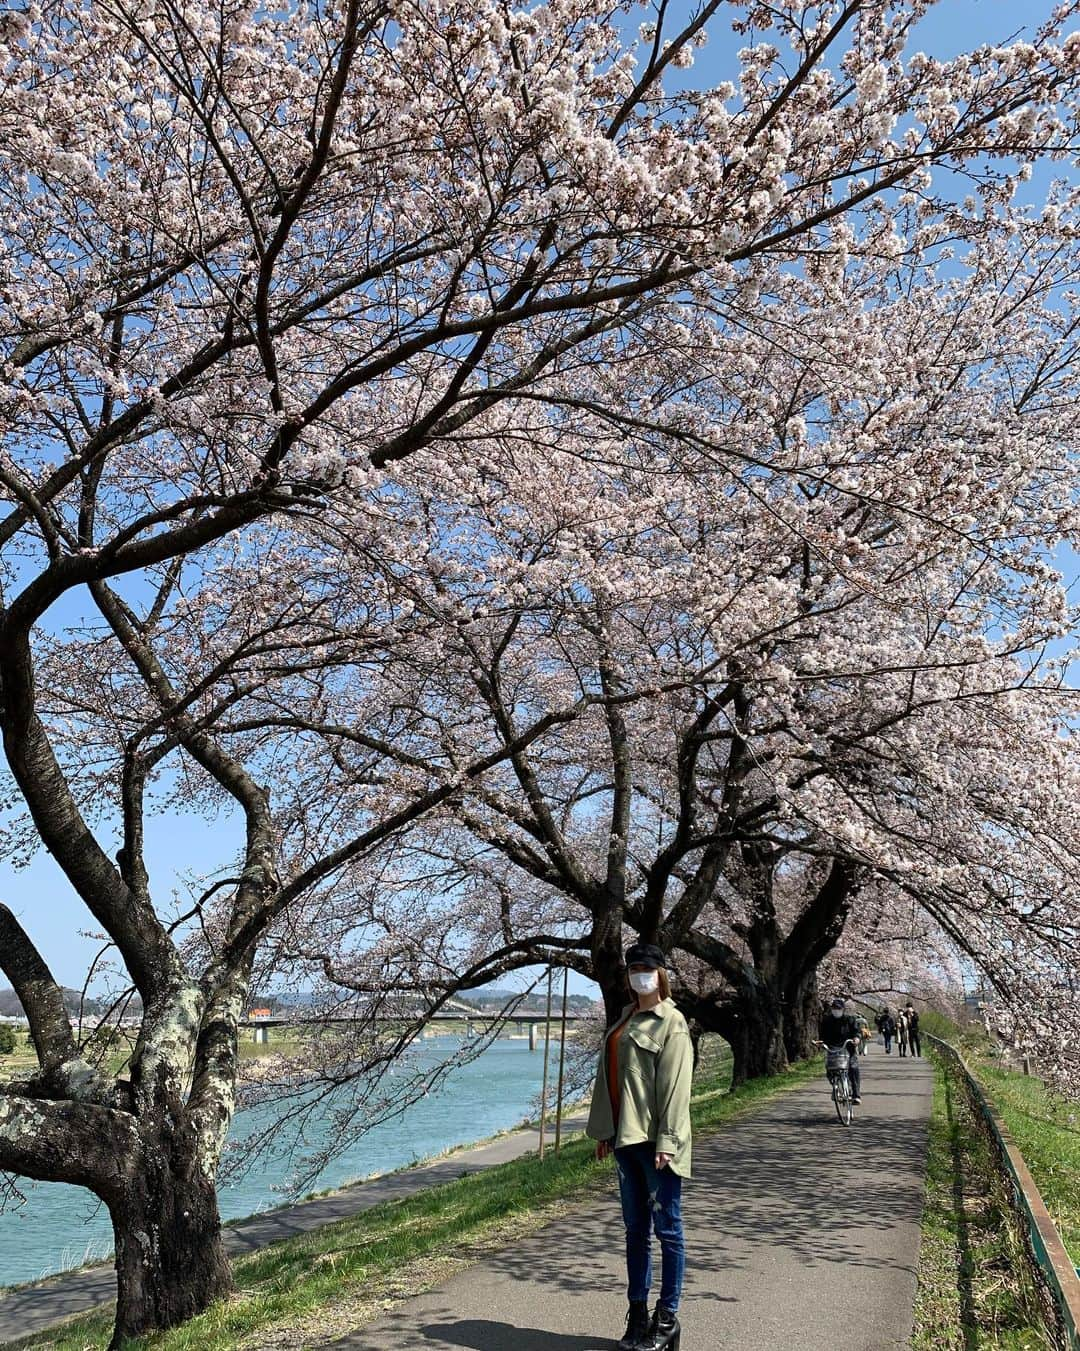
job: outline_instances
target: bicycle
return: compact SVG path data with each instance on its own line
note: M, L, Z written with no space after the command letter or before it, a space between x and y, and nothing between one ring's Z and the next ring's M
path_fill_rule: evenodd
M857 1052L857 1042L853 1039L847 1039L842 1047L825 1047L826 1061L826 1074L832 1088L832 1099L839 1119L843 1125L850 1126L853 1119L854 1109L853 1095L849 1073L851 1056Z

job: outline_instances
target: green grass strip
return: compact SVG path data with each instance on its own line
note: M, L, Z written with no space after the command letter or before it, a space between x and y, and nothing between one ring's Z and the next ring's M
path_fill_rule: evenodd
M310 1317L352 1291L367 1292L417 1260L462 1250L491 1237L500 1224L534 1218L542 1224L546 1208L580 1199L596 1188L611 1189L610 1164L595 1162L592 1142L578 1136L566 1142L558 1158L550 1151L542 1164L535 1154L393 1201L382 1203L353 1217L271 1246L235 1262L236 1294L178 1329L128 1343L129 1348L160 1348L164 1351L231 1351L247 1337ZM811 1061L729 1092L730 1057L715 1056L700 1069L691 1113L695 1131L700 1137L750 1112L782 1092L820 1074L820 1061ZM24 1340L19 1346L68 1351L93 1351L108 1344L112 1317L100 1311L71 1321L54 1333ZM398 1288L392 1294L399 1298L415 1291Z
M979 1080L987 1090L1028 1166L1074 1264L1080 1265L1080 1120L1076 1104L1054 1098L1039 1079L980 1060L976 1068Z
M912 1351L967 1351L971 1348L1000 1348L1004 1351L1034 1351L1057 1346L1026 1257L1018 1220L1008 1202L995 1153L973 1109L960 1074L934 1056L935 1084L929 1131L926 1198L923 1214Z
M929 1123L925 1205L922 1220L915 1313L915 1330L912 1341L913 1351L929 1351L935 1347L964 1346L963 1340L957 1341L956 1334L963 1324L961 1288L970 1273L961 1266L960 1217L954 1204L954 1150L959 1142L951 1098L947 1098L947 1079L936 1057L930 1057L934 1062L935 1078L931 1115Z
M936 1014L927 1029L957 1047L995 1105L1026 1162L1074 1264L1080 1265L1080 1106L1051 1094L1039 1078L1004 1066L981 1027L962 1029Z

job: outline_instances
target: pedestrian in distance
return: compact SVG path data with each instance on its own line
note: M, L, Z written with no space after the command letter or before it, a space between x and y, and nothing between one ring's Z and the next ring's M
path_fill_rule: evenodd
M692 1046L686 1023L670 996L665 953L654 944L635 942L625 952L628 988L633 998L607 1033L600 1052L586 1134L597 1141L596 1155L600 1160L614 1153L626 1238L628 1310L625 1333L617 1345L623 1351L679 1351L681 1332L677 1316L685 1268L685 1249L681 1210L682 1182L691 1172L690 1093L693 1061ZM659 1299L650 1318L648 1303L652 1277L652 1233L660 1241L661 1279Z
M869 1024L865 1017L861 1014L856 1014L856 1020L859 1031L859 1042L858 1053L861 1057L866 1055L871 1036Z
M906 1057L908 1048L909 1034L907 1019L903 1010L900 1010L897 1015L897 1039L900 1057Z
M880 1018L879 1026L882 1036L886 1055L891 1053L892 1043L896 1036L897 1030L896 1021L889 1009L884 1009Z
M905 1010L905 1016L907 1024L909 1042L913 1056L921 1056L921 1042L919 1028L919 1014L909 1002Z

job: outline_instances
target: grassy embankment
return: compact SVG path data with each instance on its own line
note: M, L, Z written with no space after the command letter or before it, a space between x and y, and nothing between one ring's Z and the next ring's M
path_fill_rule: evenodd
M612 1192L610 1165L595 1162L592 1143L577 1136L565 1144L558 1158L550 1151L542 1164L534 1155L393 1202L381 1204L347 1220L277 1244L235 1262L237 1294L177 1330L129 1345L171 1351L218 1351L323 1344L368 1320L396 1301L439 1283L488 1252L506 1245L564 1212L594 1191ZM730 1057L715 1050L700 1066L691 1110L698 1133L715 1130L781 1092L821 1072L817 1061L729 1093ZM96 1351L107 1344L111 1321L102 1314L82 1316L51 1336L28 1339L18 1345L67 1351Z
M957 1072L937 1062L925 1200L913 1351L949 1351L981 1347L1020 1351L1057 1345L1029 1267L1020 1225L1012 1211L994 1152L973 1111ZM981 1029L961 1030L946 1020L926 1015L924 1028L955 1044L996 1105L1027 1162L1075 1262L1080 1259L1080 1137L1073 1108L1050 1095L1039 1080L1003 1067Z
M37 1068L37 1060L29 1037L29 1033L16 1026L15 1031L16 1044L14 1051L0 1056L0 1078L9 1078L23 1076Z
M280 1035L265 1044L254 1043L251 1033L246 1028L241 1031L239 1050L241 1060L262 1059L276 1056L289 1057L304 1054L309 1042L302 1034ZM0 1079L28 1075L37 1069L37 1061L28 1032L17 1028L15 1049L11 1054L0 1055ZM127 1032L121 1032L115 1050L106 1058L105 1067L109 1073L115 1073L123 1067L131 1051L133 1040Z

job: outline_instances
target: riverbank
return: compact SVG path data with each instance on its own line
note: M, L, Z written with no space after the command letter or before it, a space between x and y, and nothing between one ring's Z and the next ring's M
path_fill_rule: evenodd
M414 1100L399 1118L371 1125L342 1140L338 1108L347 1105L348 1088L337 1105L329 1101L317 1115L306 1117L302 1140L287 1125L274 1129L277 1108L270 1104L243 1109L234 1119L219 1194L220 1213L226 1222L257 1215L314 1192L322 1193L358 1180L389 1173L520 1126L534 1112L541 1086L543 1055L529 1052L527 1043L500 1042L453 1070L433 1091ZM84 1190L57 1184L34 1185L23 1209L0 1215L0 1283L8 1287L38 1280L108 1258L113 1244L109 1217ZM405 1087L427 1069L433 1069L461 1049L461 1040L448 1036L414 1047L411 1067L398 1073ZM318 1175L303 1178L305 1159L326 1154ZM265 1060L245 1060L245 1071L263 1064L277 1065L272 1055ZM261 1142L254 1158L244 1142L253 1137Z
M172 1351L232 1351L325 1344L334 1335L355 1328L399 1300L430 1287L495 1248L511 1244L588 1195L594 1187L610 1191L610 1169L595 1162L591 1143L579 1136L565 1142L559 1157L549 1151L543 1163L533 1154L486 1167L437 1186L425 1186L235 1261L237 1295L181 1328L140 1345ZM699 1079L693 1105L695 1128L703 1134L717 1129L820 1072L817 1062L728 1093L730 1062L724 1059ZM109 1315L104 1311L80 1318L54 1333L3 1344L63 1351L85 1351L107 1345L110 1327ZM453 1157L459 1171L475 1160L475 1150Z

